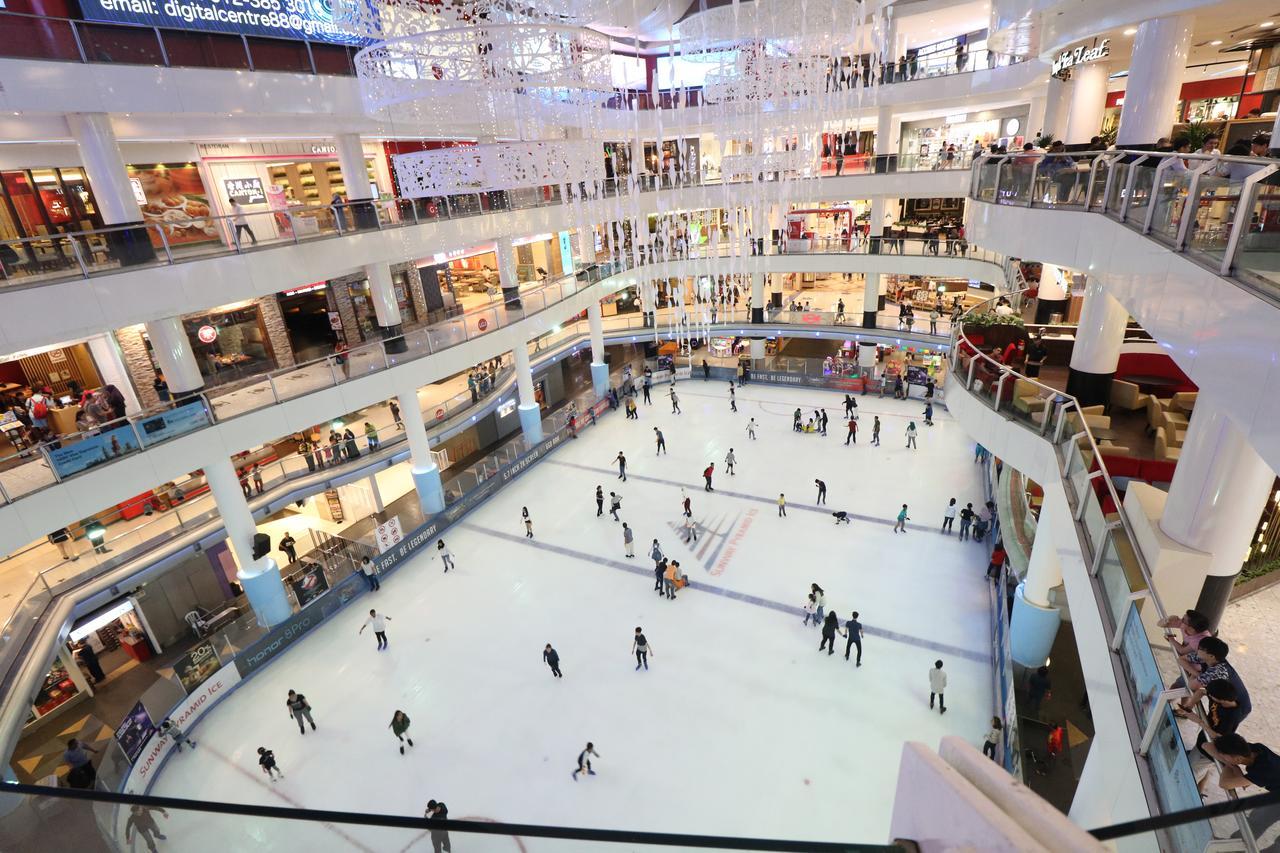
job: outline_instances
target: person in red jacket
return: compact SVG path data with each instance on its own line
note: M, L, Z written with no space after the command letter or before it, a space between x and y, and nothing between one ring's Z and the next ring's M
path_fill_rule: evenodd
M714 472L714 463L712 463L704 470L703 475L705 482L705 486L704 490L709 492L714 490L712 486L712 480Z

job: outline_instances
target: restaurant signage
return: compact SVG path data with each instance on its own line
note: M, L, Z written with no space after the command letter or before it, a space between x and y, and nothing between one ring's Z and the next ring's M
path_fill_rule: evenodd
M1056 76L1075 66L1094 62L1108 58L1110 54L1110 39L1104 39L1096 41L1091 45L1080 45L1062 52L1055 57L1052 63L1052 74Z

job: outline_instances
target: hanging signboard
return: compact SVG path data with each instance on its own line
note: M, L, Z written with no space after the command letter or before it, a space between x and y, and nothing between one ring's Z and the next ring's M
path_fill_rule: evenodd
M1091 45L1080 45L1062 52L1055 57L1052 63L1052 74L1056 76L1075 66L1094 62L1108 58L1110 54L1110 39L1103 39Z

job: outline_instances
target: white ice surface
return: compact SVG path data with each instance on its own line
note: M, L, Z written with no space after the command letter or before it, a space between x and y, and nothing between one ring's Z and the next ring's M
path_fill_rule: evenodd
M921 402L862 397L859 444L845 448L840 394L760 385L739 390L737 415L728 410L726 384L694 380L678 386L685 414L672 416L663 387L635 423L615 412L512 483L446 536L458 567L446 575L432 555L419 556L237 690L192 730L199 747L170 759L153 794L233 802L420 816L429 797L445 800L453 817L548 825L874 843L886 842L901 745L908 738L934 745L947 733L979 743L992 710L984 547L937 534L948 497L981 504L972 442L941 407L932 428L923 426ZM430 839L418 832L173 814L164 825L171 850L430 850ZM799 608L812 581L821 584L843 621L857 608L867 631L863 666L823 653L816 628L803 626ZM689 490L697 520L739 538L709 561L675 535L682 484ZM655 596L648 546L655 535L694 582L674 603ZM453 834L454 850L570 850L576 843ZM625 560L619 523L595 516L595 484L624 495L622 517L636 528L636 558ZM793 434L790 412L825 404L831 416L829 437ZM284 706L291 687L307 695L320 730L300 737ZM947 715L929 711L927 671L940 656L949 676ZM370 605L390 615L390 648L379 653L369 632L356 636ZM410 714L415 747L402 758L387 724L397 707ZM815 476L828 482L830 507L865 516L837 528L827 508L813 510ZM636 672L630 647L635 626L642 626L655 651L649 672ZM600 753L595 777L570 780L576 756L589 739ZM259 745L272 747L287 777L273 785L256 767ZM540 658L547 641L558 649L565 678L554 680ZM904 535L890 531L901 503L909 503L913 527ZM630 480L621 484L610 461L621 448L628 455ZM913 418L921 431L918 451L905 450L904 429ZM716 461L716 493L702 492L701 470ZM872 414L883 419L882 447L869 447ZM670 454L654 458L654 425L664 430ZM537 539L525 541L520 507L529 506ZM739 459L736 477L720 472L730 445ZM778 492L787 493L789 518L776 517ZM754 415L759 440L748 441L744 425Z

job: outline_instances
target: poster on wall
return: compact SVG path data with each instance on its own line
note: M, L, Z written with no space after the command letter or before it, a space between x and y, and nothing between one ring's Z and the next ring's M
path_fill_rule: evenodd
M139 700L118 727L114 736L117 742L127 757L130 763L134 763L137 759L143 746L155 731L155 726L143 704Z
M291 220L287 211L289 206L288 199L284 187L277 185L269 185L265 192L268 208L273 211L273 217L277 231L282 237L292 237L294 233Z
M221 664L214 646L206 640L190 650L173 664L176 676L186 692L190 694L219 669Z
M266 196L260 179L256 177L249 178L228 178L223 181L228 198L237 201L241 204L259 204L266 201Z
M376 541L380 553L384 553L399 543L404 538L399 516L394 516L388 520L378 525L376 531Z
M295 593L300 607L304 608L325 593L330 588L322 566L317 563L310 563L299 573L290 578L290 583Z
M129 176L135 195L139 200L144 222L151 227L149 231L153 246L160 248L166 241L170 246L216 241L220 239L211 211L208 196L197 167L191 164L158 164L151 168L128 167Z
M111 429L105 430L95 435L84 436L74 443L64 443L59 449L48 451L48 458L55 472L61 477L66 477L112 461L139 450L137 437L129 424Z
M185 404L144 419L137 421L138 433L141 437L143 444L148 447L206 426L211 422L203 400L195 400Z

